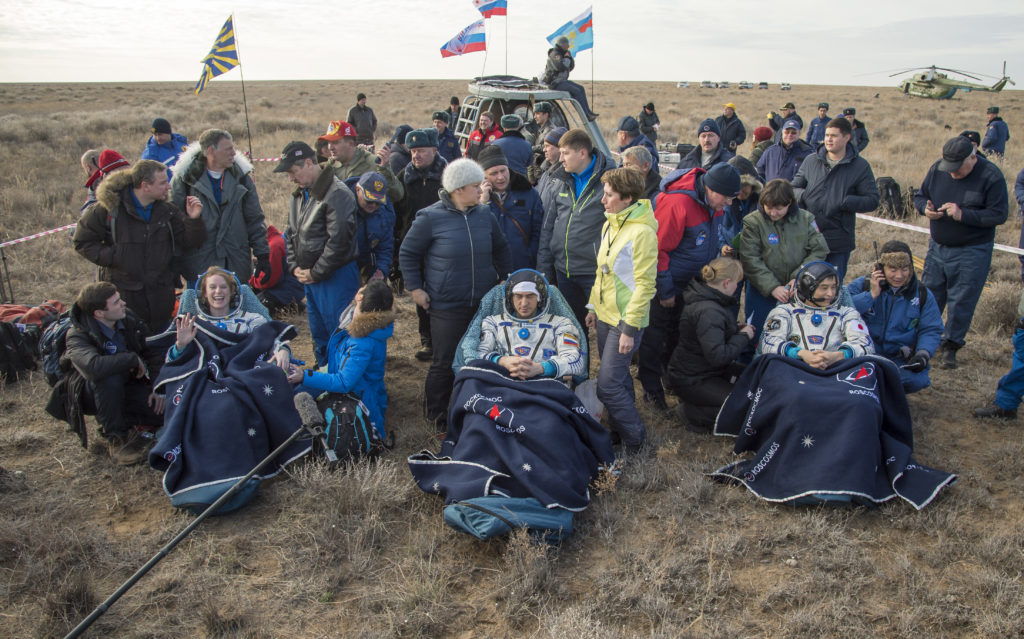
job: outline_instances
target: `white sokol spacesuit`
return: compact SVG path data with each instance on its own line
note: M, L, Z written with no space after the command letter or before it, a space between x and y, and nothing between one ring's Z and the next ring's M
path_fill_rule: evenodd
M830 265L823 262L812 262L801 269L796 278L796 293L791 302L777 305L767 316L758 351L763 354L776 354L794 357L799 350L818 351L843 351L850 357L858 357L874 352L868 329L857 310L850 306L841 306L838 293L834 302L823 308L810 303L820 282L831 277L838 277Z
M546 287L542 277L532 291L538 292L539 303L536 316L527 319L519 318L512 303L511 290L518 287L510 276L502 314L485 317L481 327L481 337L477 353L479 357L495 362L501 357L508 355L526 357L541 364L544 369L542 376L556 378L585 374L586 362L580 349L580 336L575 324L570 318L548 313L549 297L546 293ZM516 273L533 272L524 270Z

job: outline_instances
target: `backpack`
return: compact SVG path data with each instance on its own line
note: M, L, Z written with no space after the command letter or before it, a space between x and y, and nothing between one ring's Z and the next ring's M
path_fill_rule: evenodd
M896 219L900 219L904 218L906 211L905 204L899 183L890 177L879 177L876 182L880 197L880 203L878 209L881 214Z
M354 461L364 458L375 459L385 450L393 447L393 437L386 435L384 440L370 421L368 409L360 399L351 393L329 393L317 402L318 408L325 417L326 446L335 452L339 462ZM318 438L314 443L314 453L321 456L325 454L322 444Z
M23 325L19 325L9 322L0 322L0 382L7 384L17 381L25 376L26 371L34 370L38 367L35 357L35 353L30 343L32 336Z
M70 312L65 312L60 314L56 320L49 324L42 333L39 340L38 351L47 383L53 388L64 374L60 366L60 361L66 350L66 335L71 325Z

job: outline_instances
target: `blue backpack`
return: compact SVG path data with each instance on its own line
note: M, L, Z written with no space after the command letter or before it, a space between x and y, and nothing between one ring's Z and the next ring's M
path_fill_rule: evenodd
M350 393L328 393L316 403L325 418L326 446L336 454L339 462L356 461L365 458L375 459L385 450L393 447L393 436L380 434L370 421L368 408L358 397ZM314 440L314 451L322 456L325 452L319 440Z
M48 325L42 333L39 340L38 349L47 383L52 387L64 376L60 366L60 360L66 350L66 335L71 325L70 311L63 313L54 321Z

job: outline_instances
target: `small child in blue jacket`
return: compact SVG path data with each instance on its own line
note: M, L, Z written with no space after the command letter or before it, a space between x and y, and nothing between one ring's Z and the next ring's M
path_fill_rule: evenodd
M934 298L923 284L919 282L914 271L911 250L906 243L894 240L884 243L877 266L870 276L858 278L849 284L848 289L855 307L864 320L875 346L875 352L894 362L899 368L904 391L911 394L930 385L929 362L940 342L943 329L941 314Z
M330 338L328 345L328 363L325 371L320 370L292 368L288 378L291 383L299 385L294 392L308 392L315 397L322 392L351 393L359 397L368 409L371 422L379 434L385 432L385 417L388 401L384 380L387 340L392 337L394 329L393 295L389 285L383 280L371 280L357 292L352 302L341 315L339 325Z

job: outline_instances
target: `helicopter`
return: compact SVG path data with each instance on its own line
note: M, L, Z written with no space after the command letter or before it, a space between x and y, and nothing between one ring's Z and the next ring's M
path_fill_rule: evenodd
M936 66L913 68L901 71L890 75L892 77L914 71L923 71L915 74L910 78L903 80L899 86L902 92L907 95L933 99L951 99L958 90L966 92L974 91L997 92L1001 91L1007 83L1015 86L1015 82L1006 75L1006 63L1004 60L1002 77L991 86L969 82L951 77L938 71L946 71L980 81L982 79L964 71ZM978 73L978 74L990 78L984 74Z

